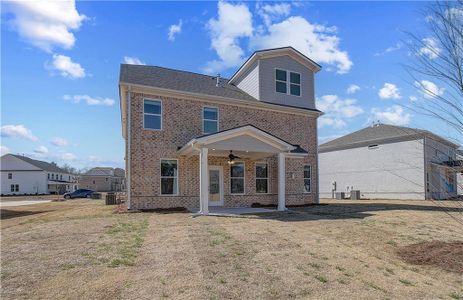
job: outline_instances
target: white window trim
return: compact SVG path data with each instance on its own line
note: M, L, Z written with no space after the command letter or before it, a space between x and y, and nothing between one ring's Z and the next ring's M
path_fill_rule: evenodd
M204 129L205 129L204 123L206 122L204 121L216 121L217 123L217 131L215 132L219 132L220 130L220 121L219 123L220 117L219 108L214 106L203 106L202 111L202 133L205 134L213 134L211 133L205 133ZM206 108L216 109L217 111L217 120L207 119L204 116L204 112Z
M179 183L180 185L179 178L179 174L180 176L179 169L179 163L178 159L172 158L161 158L159 161L159 171L160 179L159 184L160 182L159 189L159 195L168 197L177 196L179 195ZM161 165L163 160L175 160L177 163L177 176L162 176L161 173ZM162 178L177 178L177 187L175 193L171 194L163 194L162 191Z
M302 77L301 73L285 69L281 68L274 68L275 70L274 74L275 76L275 92L281 94L283 94L296 97L302 97ZM285 93L283 93L276 91L276 82L283 82L285 81L277 80L276 77L276 70L278 70L285 71L287 76L285 77L287 78L286 83L286 88L287 92ZM291 84L290 79L290 73L294 73L299 75L300 79L300 83L298 84L294 83L292 84L299 85L300 89L300 95L292 95L290 92L290 88Z
M230 171L229 169L230 174L229 179L230 177L230 195L245 195L246 193L246 165L245 161L235 161L235 163L242 163L243 165L243 177L232 177L231 169L232 165L230 165ZM233 193L232 190L232 178L243 178L243 193Z
M269 171L269 164L266 162L256 162L255 165L255 178L256 194L262 195L269 194L270 194L270 188ZM259 192L257 192L257 179L266 179L267 181L267 192L263 193ZM265 164L267 167L267 176L266 178L262 177L257 177L257 165L259 164Z
M144 130L157 131L162 131L163 129L163 103L161 99L143 98L143 128ZM160 129L146 128L145 125L145 115L158 116L160 116ZM146 113L144 109L145 107L145 100L149 101L158 102L160 103L161 108L161 112L160 114Z
M304 164L303 167L303 189L304 193L312 193L312 169L311 164ZM310 170L310 177L308 178L305 177L305 167L308 166L309 166ZM306 191L305 186L305 180L308 179L309 179L310 183L310 191Z

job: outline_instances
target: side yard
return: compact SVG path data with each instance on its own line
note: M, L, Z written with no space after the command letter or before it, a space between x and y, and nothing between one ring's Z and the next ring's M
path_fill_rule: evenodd
M189 213L156 213L152 212L113 214L114 207L104 206L102 200L76 200L63 202L55 202L2 209L1 236L1 295L2 299L33 298L48 298L152 299L159 298L188 299L266 299L311 298L315 299L356 298L362 299L421 298L463 299L463 260L454 255L446 257L432 241L446 242L454 253L463 255L463 202L399 201L339 201L325 200L324 205L294 209L292 213L274 213L233 218L221 217L204 217L192 218ZM427 246L441 259L425 257L429 252ZM423 254L422 259L409 259ZM406 246L420 244L411 249Z

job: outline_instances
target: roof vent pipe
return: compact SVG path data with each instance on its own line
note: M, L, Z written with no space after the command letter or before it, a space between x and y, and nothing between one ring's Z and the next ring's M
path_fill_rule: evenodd
M219 73L218 72L216 79L216 87L219 87L221 83L221 78Z

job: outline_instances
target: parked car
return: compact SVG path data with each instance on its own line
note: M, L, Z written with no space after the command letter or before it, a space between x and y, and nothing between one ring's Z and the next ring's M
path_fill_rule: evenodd
M95 193L96 192L91 190L85 189L79 189L72 192L66 193L65 192L64 197L65 199L82 198L90 198L93 193Z

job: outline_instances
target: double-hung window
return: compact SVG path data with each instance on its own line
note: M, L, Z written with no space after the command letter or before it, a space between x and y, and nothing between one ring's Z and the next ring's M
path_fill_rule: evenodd
M151 100L146 100L145 98L144 103L144 109L143 111L144 115L144 119L143 123L145 129L160 130L162 129L162 105L161 101Z
M244 194L244 188L245 170L245 166L244 162L233 162L235 163L231 165L230 170L230 185L231 183L230 190L231 194Z
M275 78L275 84L276 92L285 94L289 94L295 96L301 96L301 77L300 73L292 72L280 69L276 69ZM289 74L289 82L288 79L288 72Z
M276 69L276 92L287 94L287 72L284 70Z
M174 160L163 159L161 162L161 195L178 195L178 161Z
M267 163L256 163L256 193L268 193L268 167Z
M12 179L12 173L8 173L8 179Z
M210 107L204 107L203 110L203 133L206 134L214 133L218 131L219 129L219 123L218 108Z
M19 185L17 184L11 184L10 189L11 192L19 192Z
M308 193L311 192L311 166L309 165L304 165L304 192Z

